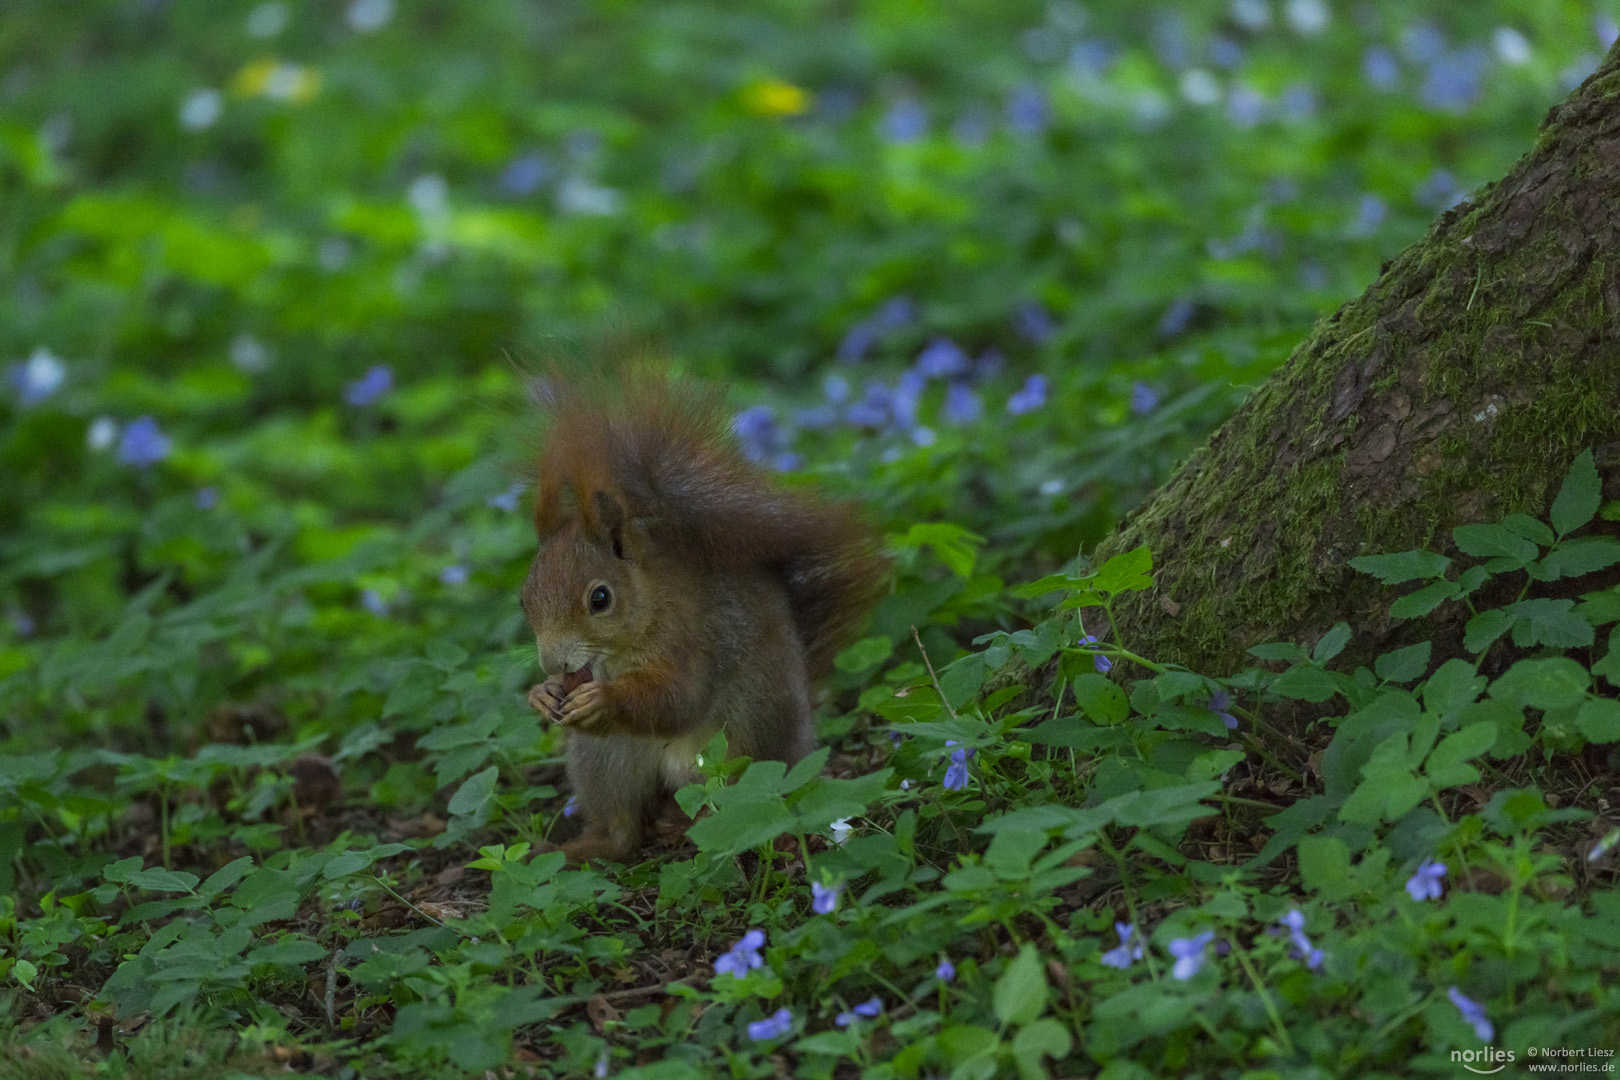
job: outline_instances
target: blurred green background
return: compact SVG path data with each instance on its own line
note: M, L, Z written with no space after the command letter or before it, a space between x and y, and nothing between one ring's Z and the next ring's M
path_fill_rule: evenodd
M1312 320L1354 293L1439 213L1525 151L1541 115L1594 67L1617 31L1610 2L1529 2L913 3L269 2L8 0L0 28L0 416L0 704L15 743L172 715L191 731L211 706L275 692L313 715L383 677L364 665L445 637L484 651L522 640L511 595L529 548L521 522L525 366L611 329L649 336L683 369L726 384L749 452L768 464L864 495L890 527L944 519L986 535L989 569L1030 574L1093 542L1284 357ZM161 646L164 614L185 610L191 629Z

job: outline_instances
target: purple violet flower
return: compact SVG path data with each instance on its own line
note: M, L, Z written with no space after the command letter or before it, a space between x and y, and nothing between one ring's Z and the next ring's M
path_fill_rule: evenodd
M975 422L982 416L983 410L982 400L976 392L965 383L953 382L948 388L941 412L942 417L947 423L962 425Z
M957 971L948 957L942 957L935 971L935 977L942 982L949 982L953 980Z
M1292 909L1279 920L1279 925L1288 931L1293 946L1295 959L1301 959L1310 970L1319 968L1323 960L1323 952L1318 948L1314 947L1304 932L1305 918L1298 909Z
M1220 717L1228 729L1236 729L1239 725L1237 718L1228 711L1231 701L1229 692L1222 687L1214 692L1207 703L1207 707L1219 717Z
M967 374L970 368L969 358L966 353L958 344L948 337L935 337L919 353L915 362L915 370L927 378L954 378Z
M1439 899L1443 891L1440 880L1447 872L1446 865L1426 858L1405 884L1406 890L1415 902Z
M1044 407L1046 403L1048 391L1048 380L1044 375L1036 374L1028 376L1021 388L1009 398L1006 409L1010 415L1024 415Z
M1117 947L1103 953L1099 959L1102 964L1122 970L1128 968L1134 961L1143 958L1143 947L1136 935L1134 925L1122 922L1116 922L1114 927L1121 943Z
M1170 940L1168 947L1170 954L1176 958L1171 974L1175 979L1183 981L1190 979L1201 969L1205 961L1207 947L1214 937L1213 931L1206 931L1191 938L1178 938Z
M881 1014L883 1008L881 999L876 996L866 1001L856 1005L850 1010L838 1014L835 1019L835 1024L839 1027L847 1027L856 1022L861 1018L873 1018Z
M1138 381L1133 384L1130 395L1130 407L1132 412L1140 416L1152 412L1159 404L1160 396L1154 389L1144 382Z
M765 943L765 933L758 929L750 929L732 949L718 957L714 964L716 974L729 973L738 978L742 978L750 970L763 966L763 959L759 951Z
M1482 1042L1490 1042L1494 1037L1494 1026L1487 1017L1483 1006L1462 994L1458 987L1453 986L1448 989L1448 997L1459 1010L1464 1020L1472 1026L1475 1034Z
M782 1007L769 1017L748 1024L746 1030L751 1041L761 1041L779 1038L791 1030L793 1019L791 1011Z
M383 363L371 367L360 379L348 384L344 392L344 399L348 404L358 407L369 407L393 390L394 378L391 368Z
M943 786L948 790L961 790L966 787L970 776L967 764L968 750L964 749L957 749L950 756L951 764L947 769L943 779Z
M812 900L812 910L817 914L823 915L832 913L836 908L838 896L841 890L841 885L836 884L829 886L819 882L811 882Z
M169 437L163 434L151 416L140 416L126 426L119 440L118 459L121 463L144 469L167 458L172 450L172 443Z

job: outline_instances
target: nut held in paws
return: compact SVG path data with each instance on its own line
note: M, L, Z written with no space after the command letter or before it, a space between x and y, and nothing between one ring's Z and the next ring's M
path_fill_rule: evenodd
M566 672L562 678L562 689L565 697L570 694L580 686L591 681L593 677L590 667L587 665L573 672Z

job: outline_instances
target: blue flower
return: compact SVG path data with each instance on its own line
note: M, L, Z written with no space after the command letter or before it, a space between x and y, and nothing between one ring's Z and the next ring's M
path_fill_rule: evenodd
M577 800L576 796L571 795L565 804L561 813L564 818L569 818L575 815L578 811Z
M948 387L941 414L945 421L952 424L967 424L976 421L982 416L983 406L979 395L965 383L954 382Z
M1308 969L1314 970L1320 966L1323 960L1323 952L1314 946L1304 932L1305 916L1297 909L1292 909L1279 920L1279 925L1288 931L1294 950L1295 957L1304 961Z
M754 1042L778 1038L786 1034L791 1030L793 1019L791 1011L782 1007L769 1017L748 1024L746 1029L749 1038Z
M905 98L893 103L885 113L880 126L881 135L891 142L902 144L914 142L920 139L928 132L929 120L926 108L915 99Z
M387 616L389 609L389 605L375 589L368 588L361 591L360 605L367 611L379 617Z
M851 1010L839 1013L835 1018L835 1024L839 1027L846 1027L854 1023L861 1018L874 1018L882 1013L882 1003L879 998L874 997L854 1006Z
M487 497L485 501L488 506L508 512L514 512L517 508L519 498L525 486L521 483L514 483L506 491Z
M888 425L892 412L892 396L887 388L877 382L868 383L862 398L850 406L846 414L847 421L853 426L876 430Z
M1086 39L1076 43L1069 52L1068 66L1077 73L1088 76L1100 76L1106 73L1113 64L1116 50L1110 42L1100 39Z
M1094 668L1098 673L1105 674L1112 669L1113 663L1111 659L1099 653L1093 657ZM1099 641L1095 636L1087 634L1078 638L1077 645L1082 647L1090 645L1100 645Z
M916 370L908 370L899 377L889 399L894 426L903 431L910 430L916 425L921 396L926 386L926 378Z
M1143 382L1139 381L1133 384L1130 395L1130 410L1137 415L1144 415L1152 411L1158 406L1160 399L1159 394L1150 386Z
M9 616L14 629L19 637L27 638L33 635L38 627L35 621L29 614L20 610L13 610Z
M19 404L25 408L38 404L53 395L65 381L66 369L62 362L47 349L41 347L35 349L27 360L10 368L6 374L18 395Z
M1046 405L1049 383L1044 375L1036 374L1028 377L1021 388L1009 398L1006 408L1008 413L1014 415L1024 415L1039 409Z
M817 882L811 882L812 900L812 910L817 914L829 914L835 910L841 886L836 884L830 886Z
M379 364L371 367L362 378L347 385L343 395L346 402L357 407L367 407L374 404L393 389L393 374L389 365Z
M1592 847L1587 857L1587 862L1595 862L1604 856L1613 847L1613 833L1611 836L1607 837L1600 841Z
M787 436L778 427L774 411L770 406L756 405L745 409L734 418L732 427L739 440L744 454L750 461L761 464L773 460L786 448Z
M1437 168L1431 172L1427 178L1414 188L1413 193L1414 198L1427 209L1438 211L1448 209L1464 198L1465 194L1459 187L1454 177L1448 170Z
M1459 1010L1464 1020L1472 1026L1476 1036L1483 1042L1490 1042L1494 1037L1494 1026L1486 1016L1483 1006L1462 994L1458 987L1452 985L1448 991L1448 997Z
M729 973L741 979L749 970L763 966L763 959L759 951L765 943L765 934L760 929L751 929L726 953L717 958L714 965L716 974Z
M1278 103L1280 111L1285 118L1297 122L1308 120L1315 113L1317 106L1317 98L1315 90L1307 83L1297 82L1286 87L1280 96Z
M470 574L469 570L465 565L453 564L443 568L438 575L438 579L441 584L453 587L465 584L469 579Z
M949 982L953 980L957 971L948 957L943 957L940 961L935 970L935 977L942 982Z
M171 440L163 434L151 416L141 416L126 426L119 440L118 459L121 463L141 468L146 468L167 458L172 448Z
M1430 108L1453 113L1463 113L1479 100L1484 88L1484 77L1489 66L1489 56L1482 46L1472 45L1460 49L1443 52L1429 63L1426 75L1418 90L1418 97L1421 103Z
M957 749L951 754L950 759L952 763L947 769L943 779L943 786L948 790L961 790L967 785L969 778L969 772L967 764L968 751L964 749Z
M850 392L850 386L848 380L841 375L834 373L829 375L822 381L823 396L827 402L834 405L841 404L849 398Z
M1190 326L1197 312L1197 307L1190 298L1178 298L1165 310L1156 327L1157 336L1161 338L1172 338L1186 331Z
M1033 344L1041 345L1051 340L1056 330L1056 324L1051 314L1046 307L1037 301L1027 301L1019 306L1014 312L1013 319L1014 326L1018 333Z
M1440 879L1446 875L1447 869L1443 863L1425 859L1405 884L1405 888L1414 901L1422 901L1438 899L1442 894Z
M1400 69L1394 54L1388 49L1382 46L1372 46L1365 51L1362 61L1362 76L1368 84L1378 90L1391 90L1398 84L1400 77Z
M896 296L888 299L872 314L870 322L879 333L886 334L909 326L916 319L916 304L907 296Z
M954 378L967 374L970 369L969 359L965 351L949 337L935 337L921 351L916 358L914 370L927 378Z
M1244 50L1238 41L1223 35L1217 35L1210 40L1210 55L1213 62L1220 67L1230 69L1239 66L1245 58Z
M1265 118L1267 103L1264 95L1252 87L1241 83L1234 83L1227 94L1226 114L1228 119L1233 125L1243 129L1253 128Z
M211 510L217 506L219 497L217 488L210 486L205 486L197 491L195 495L195 505L202 510Z
M1228 711L1231 701L1229 692L1223 688L1214 692L1207 703L1209 709L1222 719L1227 729L1236 729L1239 723L1236 717Z
M1143 958L1143 948L1139 939L1135 938L1134 924L1116 922L1114 927L1121 943L1115 948L1105 952L1098 958L1102 964L1122 970L1128 968L1134 961Z
M1357 213L1350 230L1353 236L1371 236L1388 216L1388 205L1376 194L1364 193L1358 204Z
M1009 126L1016 134L1033 136L1043 133L1050 123L1050 106L1045 93L1038 87L1026 84L1016 89L1008 101L1006 113Z
M509 195L521 197L532 194L543 184L550 174L551 170L544 157L538 153L532 152L513 159L502 171L499 182L501 189Z
M1399 40L1400 49L1407 59L1415 63L1427 63L1437 58L1447 50L1447 44L1444 34L1430 22L1420 22L1404 28L1401 32Z
M1207 946L1214 937L1213 931L1206 931L1191 938L1182 938L1172 939L1167 946L1171 955L1176 958L1171 974L1175 979L1183 981L1190 979L1199 971L1205 962Z
M872 346L876 344L881 336L870 321L862 321L855 324L849 329L841 340L836 353L838 359L843 362L852 363L861 360Z

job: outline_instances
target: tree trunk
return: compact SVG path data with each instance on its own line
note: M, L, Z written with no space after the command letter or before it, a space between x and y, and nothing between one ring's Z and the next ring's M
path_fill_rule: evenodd
M1128 594L1115 613L1122 640L1136 652L1218 675L1239 669L1248 646L1273 639L1310 643L1340 619L1365 629L1356 660L1408 639L1438 635L1436 660L1467 612L1454 602L1443 605L1430 619L1397 626L1382 618L1393 591L1345 565L1354 556L1427 547L1451 555L1450 528L1521 511L1543 518L1570 461L1584 448L1593 446L1608 499L1620 492L1620 56L1618 47L1591 78L1547 116L1534 147L1505 178L1445 214L1425 238L1391 262L1367 291L1317 326L1281 369L1104 544L1100 556L1146 544L1155 558L1156 591Z

